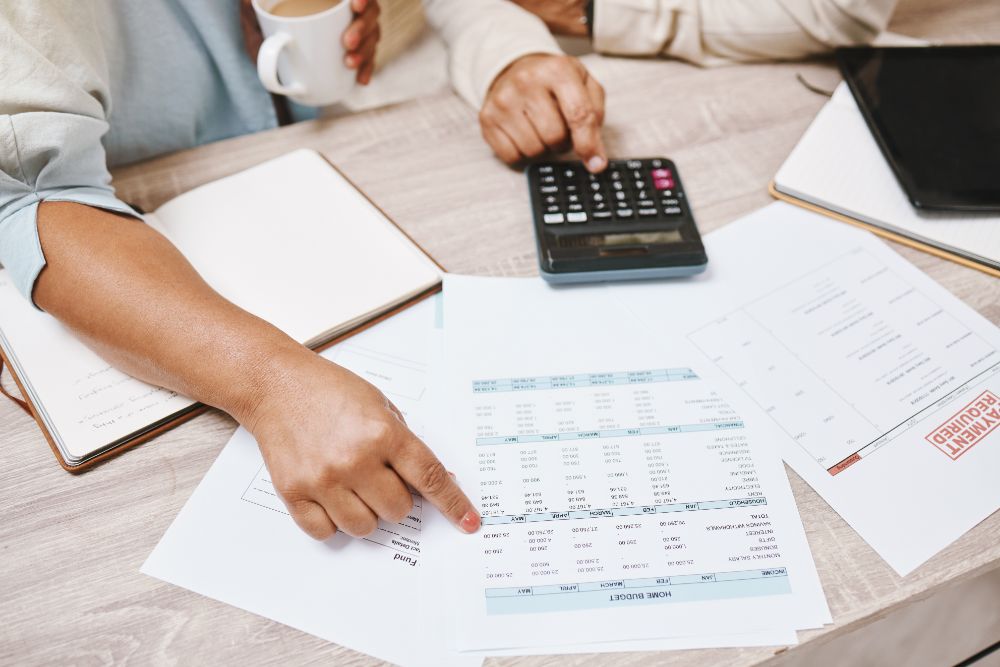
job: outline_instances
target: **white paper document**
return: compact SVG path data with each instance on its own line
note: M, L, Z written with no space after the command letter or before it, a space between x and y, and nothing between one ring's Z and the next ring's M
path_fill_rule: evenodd
M778 452L773 448L774 428L763 413L683 339L648 336L635 319L598 289L554 290L538 280L447 277L445 291L445 363L434 403L445 410L430 429L443 457L483 512L483 529L472 539L439 528L444 519L432 513L426 537L431 548L453 554L446 565L458 618L457 647L465 651L694 635L710 630L721 634L816 627L830 618Z
M321 544L309 539L295 525L273 487L254 438L242 427L234 435L143 567L142 572L371 655L403 665L479 664L480 657L457 655L444 635L453 622L454 613L439 596L421 597L420 566L425 557L420 537L425 509L419 496L414 497L414 512L399 524L380 523L376 533L360 541L340 534ZM323 353L378 386L404 413L411 428L418 434L425 432L427 337L433 328L438 299L419 304ZM698 636L639 642L557 647L549 652L641 651L736 646L788 645L797 642L792 630L722 636L708 629Z
M683 332L710 362L732 379L765 411L784 434L780 441L783 458L900 574L907 574L1000 507L1000 486L994 481L1000 455L1000 331L873 236L786 204L775 204L706 237L711 269L701 278L683 283L637 284L613 291L615 301L626 305L658 334ZM1000 283L994 281L986 286L1000 299Z
M377 532L366 539L353 539L341 533L324 542L313 541L295 525L270 482L255 440L242 427L228 444L142 568L145 573L343 645L396 663L410 665L479 664L479 658L458 656L445 645L443 624L424 622L419 601L417 569L422 557L420 539L424 510L416 497L412 513L399 524L380 523ZM427 300L391 318L391 326L379 325L323 353L378 386L402 411L415 432L421 434L427 355L427 337L433 326L435 301Z

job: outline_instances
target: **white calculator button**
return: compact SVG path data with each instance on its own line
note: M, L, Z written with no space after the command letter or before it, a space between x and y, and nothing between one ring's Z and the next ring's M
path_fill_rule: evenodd
M543 215L543 220L545 224L560 224L564 222L564 215L561 213L551 213ZM571 217L576 214L570 214Z
M583 212L572 212L567 215L568 222L573 223L581 223L587 221L587 214Z

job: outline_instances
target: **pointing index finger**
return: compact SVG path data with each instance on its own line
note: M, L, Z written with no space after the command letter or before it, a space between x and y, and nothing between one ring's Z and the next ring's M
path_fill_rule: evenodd
M586 87L582 77L573 77L554 84L553 91L563 116L570 131L574 149L592 173L602 171L607 165L606 153L601 135L601 118L604 109L597 109Z
M419 439L414 436L389 463L396 472L422 496L436 507L459 528L467 533L474 533L479 529L481 520L478 512L451 475L427 446Z

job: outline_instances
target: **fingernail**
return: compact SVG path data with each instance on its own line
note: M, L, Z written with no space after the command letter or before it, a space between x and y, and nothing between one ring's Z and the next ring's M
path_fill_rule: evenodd
M450 471L447 471L448 474L452 479L456 479L457 481L457 477L454 472Z
M473 511L469 511L464 515L459 523L460 528L465 532L470 534L475 532L479 529L481 521L479 514Z
M587 161L588 169L592 172L598 172L604 169L606 165L606 159L600 156L593 156Z

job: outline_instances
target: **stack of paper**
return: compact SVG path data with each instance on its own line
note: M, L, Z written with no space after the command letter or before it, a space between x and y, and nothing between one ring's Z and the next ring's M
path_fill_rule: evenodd
M818 627L831 620L775 442L775 428L765 414L682 337L654 335L601 288L554 289L538 279L446 278L444 350L435 405L448 413L430 421L430 438L483 512L483 529L471 538L449 529L441 515L430 515L427 525L428 553L450 553L451 558L427 560L426 595L450 593L456 649L488 655L507 648L534 654L568 646L585 653L590 643L715 634L723 636Z
M381 524L376 534L362 541L339 535L324 543L315 543L295 526L270 482L256 443L247 431L238 430L143 567L145 573L380 658L407 665L479 664L482 654L524 653L524 648L459 653L446 633L457 613L453 600L438 591L440 581L428 567L424 520L434 513L416 498L414 511L400 525ZM413 431L427 438L427 346L420 341L437 341L435 321L440 323L440 301L434 300L419 305L327 351L325 355L379 386L403 412ZM795 625L756 625L728 632L711 624L687 627L680 632L615 633L622 640L581 644L576 638L528 651L552 653L667 650L672 649L795 644ZM821 622L828 617L812 571L812 584ZM773 580L784 589L788 578L778 573ZM450 526L442 526L443 531L461 538Z
M711 270L692 281L555 289L538 280L448 277L444 299L426 302L330 350L327 355L378 385L404 412L413 429L431 445L484 513L483 529L473 537L461 534L418 498L411 516L363 541L339 536L316 544L297 529L273 490L252 437L239 430L142 569L147 573L361 651L401 664L476 663L485 655L616 651L794 643L796 629L822 625L830 618L779 456L783 456L901 574L910 571L1000 506L1000 490L989 475L1000 467L1000 332L870 235L779 203L706 237Z

